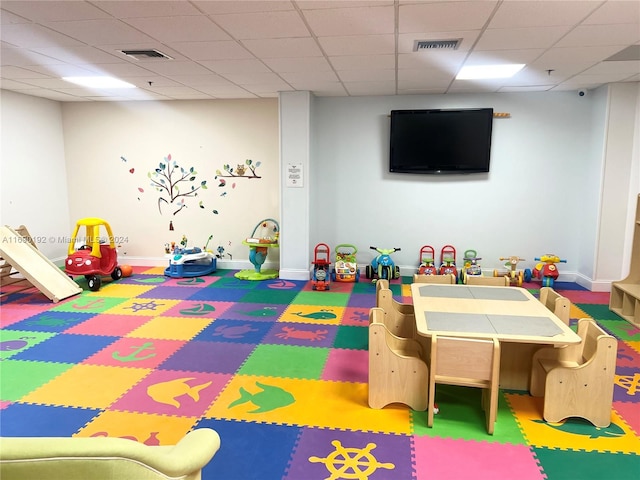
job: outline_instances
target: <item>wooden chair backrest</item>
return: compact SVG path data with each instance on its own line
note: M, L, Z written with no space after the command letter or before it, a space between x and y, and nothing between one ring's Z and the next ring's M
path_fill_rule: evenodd
M563 361L575 362L577 365L581 365L589 361L597 355L598 350L602 344L612 342L617 344L617 340L606 332L591 318L584 318L579 320L577 333L583 341L579 344L565 347L559 352L559 359Z
M474 275L467 275L466 280L467 285L476 285L499 286L510 286L510 281L507 276L499 277L493 277Z
M497 339L480 339L457 337L450 337L433 335L431 347L432 365L436 379L436 383L445 383L457 385L484 387L493 379L498 377L500 346Z
M559 294L551 287L542 287L540 290L540 301L551 311L566 324L568 325L570 321L570 317L571 303L569 299Z
M440 275L435 275L413 274L413 283L441 284L456 284L456 276L452 274Z

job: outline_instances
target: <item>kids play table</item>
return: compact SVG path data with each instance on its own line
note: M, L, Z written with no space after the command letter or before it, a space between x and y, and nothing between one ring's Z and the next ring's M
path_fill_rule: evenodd
M479 338L497 338L501 344L500 386L507 389L528 390L532 356L536 349L544 345L552 345L559 346L580 343L580 337L547 308L526 289L518 287L477 286L463 285L442 285L414 283L411 288L418 334L429 338L432 334Z

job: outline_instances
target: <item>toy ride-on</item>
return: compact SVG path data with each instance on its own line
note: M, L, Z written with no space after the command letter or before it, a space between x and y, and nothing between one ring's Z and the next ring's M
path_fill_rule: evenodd
M450 245L445 245L441 250L441 264L439 272L440 275L446 275L451 274L458 278L458 273L456 265L456 251L454 247Z
M418 274L425 275L438 275L438 270L435 264L435 252L433 247L428 245L424 245L421 249L419 255L419 261Z
M332 280L338 282L358 282L359 280L360 272L358 268L356 257L357 249L354 245L348 244L340 244L335 247L335 266L332 272Z
M530 269L521 270L517 270L517 263L526 260L517 256L511 256L509 257L500 257L499 261L506 261L505 266L507 270L494 269L493 274L494 277L503 276L508 276L511 286L522 286L523 281L530 282L532 274Z
M373 279L374 282L380 279L390 280L400 278L400 271L398 266L396 266L390 254L401 250L401 248L384 249L372 246L369 248L375 250L379 253L372 261L371 264L366 266L366 277L369 279Z
M110 275L113 280L118 280L123 276L122 271L118 264L117 251L110 225L103 219L92 217L78 220L69 242L67 258L65 262L65 273L71 277L76 276L84 276L91 291L99 291L102 281L101 277ZM101 232L106 232L107 241L101 242ZM84 238L78 237L80 231L83 226L85 233ZM77 241L81 245L76 248Z
M554 254L547 254L533 260L539 262L532 271L533 277L541 280L544 287L553 287L555 280L559 277L559 272L555 263L566 263L566 260L562 260Z
M327 244L321 243L316 245L314 252L314 259L312 263L314 267L312 277L312 289L322 291L330 289L330 250Z
M464 264L461 270L460 277L460 281L465 284L467 283L467 276L482 276L482 271L481 267L477 262L483 258L477 256L477 251L471 249L464 252L464 259L463 257Z

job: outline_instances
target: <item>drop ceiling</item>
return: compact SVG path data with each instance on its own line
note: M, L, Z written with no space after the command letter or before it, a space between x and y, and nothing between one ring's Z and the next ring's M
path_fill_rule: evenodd
M49 1L1 0L0 88L64 102L73 101L179 100L277 97L280 91L311 91L317 96L343 96L589 90L611 82L640 82L640 0L498 1L313 0L158 1ZM521 62L527 66L510 79L474 81L454 79L464 65L496 64ZM62 76L110 75L138 86L131 90L95 91L67 83ZM416 50L416 41L460 40L457 49L437 48ZM155 50L170 58L148 58L124 55L125 50Z

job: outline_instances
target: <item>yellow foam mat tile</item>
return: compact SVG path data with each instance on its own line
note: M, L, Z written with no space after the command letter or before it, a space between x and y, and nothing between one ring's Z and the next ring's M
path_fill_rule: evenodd
M571 305L570 312L570 318L577 319L590 317L590 315L585 312L577 306L576 305L572 303Z
M204 318L165 317L162 316L158 317L154 317L144 324L126 335L128 337L161 339L176 340L190 340L206 327L213 320Z
M112 283L107 285L102 286L101 289L95 292L85 293L88 296L110 297L125 298L131 298L143 294L152 289L155 288L155 285L150 286L142 285L135 285L119 283Z
M265 423L312 426L362 431L363 424L370 431L400 434L411 434L411 422L410 411L408 407L394 405L379 410L368 408L368 385L363 383L336 382L237 375L230 382L207 412L205 417L212 418L231 419Z
M178 417L139 413L112 411L108 410L97 416L74 436L83 437L113 437L126 438L150 445L176 445L191 429L198 419L189 417Z
M106 408L149 373L151 369L127 368L80 364L73 367L39 388L30 393L21 399L22 402L40 404L62 405L75 407L92 408Z
M346 307L309 305L296 305L294 304L287 307L278 320L280 322L294 322L320 324L335 325L340 324L342 318Z
M578 450L604 452L629 453L636 453L640 451L640 440L618 415L612 410L611 425L607 427L596 427L587 422L576 419L555 423L545 422L542 417L543 397L532 397L528 395L506 394L506 398L524 435L531 446L565 450Z

